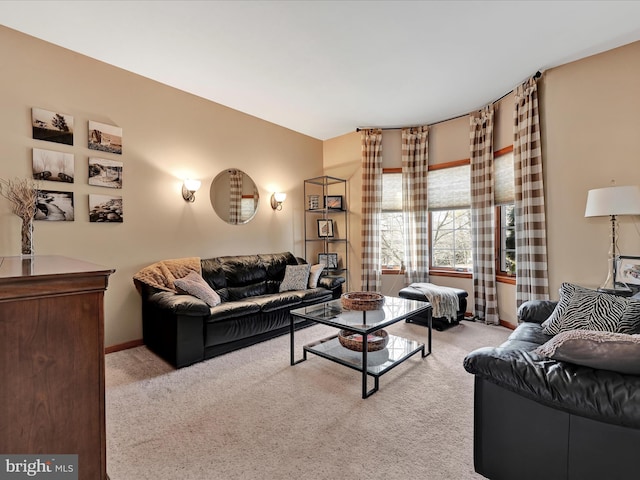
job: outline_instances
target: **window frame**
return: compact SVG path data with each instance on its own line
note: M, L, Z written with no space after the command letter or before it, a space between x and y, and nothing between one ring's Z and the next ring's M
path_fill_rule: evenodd
M501 211L503 206L514 205L515 210L515 198L513 203L501 205L496 205L494 230L495 234L495 247L496 251L495 255L496 259L495 272L496 282L505 283L515 285L516 283L516 273L510 273L501 269L502 239L502 234ZM513 145L510 145L494 152L494 159L502 155L510 153L514 150ZM517 221L514 210L514 223Z
M429 210L428 219L428 231L429 253L429 275L440 276L446 276L462 278L472 278L472 271L461 271L454 268L446 267L434 267L432 261L432 254L433 250L432 239L432 212ZM429 165L428 170L429 171L452 168L471 164L470 158L457 160L434 165Z
M404 270L400 266L396 268L391 268L388 266L384 265L380 262L381 275L399 275L404 274ZM382 174L402 174L402 167L394 167L392 168L382 168ZM384 195L384 190L381 194ZM404 231L403 236L404 238Z

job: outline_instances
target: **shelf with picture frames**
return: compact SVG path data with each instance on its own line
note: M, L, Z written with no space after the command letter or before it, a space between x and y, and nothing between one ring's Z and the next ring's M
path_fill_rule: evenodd
M344 291L348 291L348 212L346 203L347 181L336 177L326 176L321 176L304 180L305 216L304 220L305 242L305 258L308 263L313 264L320 263L326 265L322 275L340 275L345 277Z

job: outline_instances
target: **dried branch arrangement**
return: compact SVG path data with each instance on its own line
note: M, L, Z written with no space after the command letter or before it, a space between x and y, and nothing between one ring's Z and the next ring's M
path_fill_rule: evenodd
M32 219L35 215L38 191L38 184L32 179L27 178L25 179L18 178L11 180L7 180L0 178L0 194L11 202L12 206L12 212L23 220Z

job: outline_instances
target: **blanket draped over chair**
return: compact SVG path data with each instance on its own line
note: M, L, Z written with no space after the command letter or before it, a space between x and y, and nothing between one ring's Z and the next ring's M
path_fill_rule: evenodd
M177 292L173 282L177 279L185 276L193 271L201 275L202 274L200 257L187 257L185 258L164 260L157 262L142 269L133 276L133 279L164 291Z
M413 283L409 286L423 293L432 306L432 314L434 318L439 318L444 317L455 320L459 309L459 298L456 290L448 287L444 287L429 283Z

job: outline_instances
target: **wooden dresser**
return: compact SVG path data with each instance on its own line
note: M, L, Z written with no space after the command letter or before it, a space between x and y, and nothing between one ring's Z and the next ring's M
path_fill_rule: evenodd
M104 317L103 300L109 277L114 270L78 260L59 256L36 256L30 259L18 257L0 257L0 449L3 454L78 454L79 480L106 480L106 457L104 363Z

